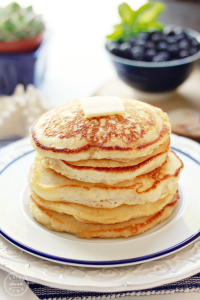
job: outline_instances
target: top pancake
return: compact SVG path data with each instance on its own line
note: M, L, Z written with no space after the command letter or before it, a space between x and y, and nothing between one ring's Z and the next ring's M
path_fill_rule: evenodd
M79 100L73 100L57 107L40 116L32 126L30 130L31 141L34 148L41 154L48 157L70 161L75 161L91 159L104 159L121 160L125 159L132 160L150 154L168 139L170 134L170 126L167 115L161 110L148 104L133 100L123 100L126 113L122 116L116 115L112 116L88 118L84 116L83 110Z

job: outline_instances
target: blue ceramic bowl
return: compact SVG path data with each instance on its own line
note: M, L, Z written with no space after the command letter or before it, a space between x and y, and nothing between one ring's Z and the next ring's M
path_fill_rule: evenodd
M171 91L175 89L180 85L188 78L192 71L195 65L200 58L200 51L193 55L186 58L163 62L150 62L136 61L119 57L109 52L106 46L106 48L108 53L119 77L126 83L130 86L138 90L145 92L155 92L159 93L164 92ZM187 29L185 32L194 37L200 42L200 34L193 30Z
M24 85L25 89L28 84L34 84L36 88L41 84L45 76L47 60L48 36L46 36L41 44L38 49L32 52L26 53L0 53L0 95L9 95L13 94L16 85L20 83Z

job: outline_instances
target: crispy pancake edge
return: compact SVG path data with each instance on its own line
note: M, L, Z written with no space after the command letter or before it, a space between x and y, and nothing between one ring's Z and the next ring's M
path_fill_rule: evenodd
M56 202L45 200L40 197L34 192L31 189L31 196L37 203L40 206L50 210L55 211L61 214L68 214L74 216L78 221L83 223L108 224L113 224L127 221L131 219L146 216L153 215L159 211L173 200L178 200L178 193L175 189L177 189L177 184L169 193L167 196L154 202L146 203L142 205L138 204L134 205L129 205L123 204L119 207L110 209L106 208L93 208L83 205L66 202ZM177 198L175 199L175 194Z
M97 184L93 184L85 182L81 182L76 180L68 179L64 176L61 175L50 169L43 168L45 173L45 169L49 172L52 172L52 176L57 175L61 184L54 186L43 184L39 179L41 172L36 166L40 166L37 161L32 164L31 169L28 175L28 180L30 185L34 192L44 199L50 201L63 201L91 206L92 207L105 207L109 208L116 207L122 204L134 205L135 204L143 204L147 202L153 202L160 198L165 197L177 182L180 174L183 168L183 164L176 154L171 151L171 158L175 157L177 164L172 173L164 173L162 178L158 178L158 173L161 167L149 173L144 175L146 179L151 178L151 186L141 190L140 180L142 180L143 176L139 176L133 181L122 183L112 186L105 185L101 183ZM164 167L169 162L164 162Z
M45 209L41 207L30 197L29 200L29 204L30 210L34 218L40 223L47 227L48 229L59 232L67 232L75 235L80 238L88 238L86 239L95 238L106 238L127 237L137 235L146 231L152 228L163 221L168 218L176 207L177 201L171 203L166 205L163 209L156 214L152 216L135 219L129 221L116 224L105 225L101 225L85 224L79 222L73 217L68 215L67 214L63 221L63 216L50 210Z

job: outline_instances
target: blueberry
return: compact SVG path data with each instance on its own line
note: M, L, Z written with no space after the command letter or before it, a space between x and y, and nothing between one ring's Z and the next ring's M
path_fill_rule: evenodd
M148 49L145 53L145 59L148 61L152 61L153 58L157 53L155 49Z
M183 28L181 27L177 27L174 29L175 35L182 35L184 39L185 37L186 39L186 34Z
M123 42L124 41L120 38L121 39L118 39L117 43L122 44Z
M157 55L153 57L152 61L155 62L163 62L168 60L166 59L165 58L165 57L161 55L157 54Z
M136 53L134 53L133 58L135 60L139 61L143 61L144 57L144 54L140 52Z
M122 43L119 48L120 48L121 52L121 56L125 58L131 59L132 57L131 51L132 47L131 43L127 42L123 43Z
M113 54L119 56L121 56L121 52L122 53L120 49L120 44L116 42L111 42L107 45L107 49Z
M134 46L132 49L132 53L140 52L144 52L144 48L141 46Z
M181 50L179 54L179 58L184 58L189 56L190 55L188 50Z
M137 40L135 36L133 36L129 39L129 43L130 42L133 47L136 41Z
M169 36L166 38L166 42L169 44L175 44L176 42L176 38L173 36Z
M152 61L155 62L161 62L168 61L170 57L169 53L165 51L161 51L163 52L159 52L156 56L153 57Z
M170 59L170 55L168 51L159 51L158 54L164 56L168 61Z
M162 34L161 37L162 41L165 41L166 43L167 39L168 38L169 38L166 34Z
M164 30L164 33L169 37L171 37L175 35L175 34L174 30L171 29L167 30L168 29Z
M136 39L135 46L140 46L145 47L146 43L147 42L143 39L138 39L137 41Z
M162 41L162 35L159 33L153 33L151 36L151 40L156 43L158 43Z
M149 33L145 32L140 32L137 36L139 39L148 40L149 36Z
M156 48L155 44L151 41L146 41L145 48L150 49L155 49Z
M136 60L142 61L144 58L144 48L140 46L135 46L131 49L132 57L135 61Z
M187 40L191 41L194 37L188 34L187 33L186 39L187 37Z
M194 47L189 50L190 55L194 55L195 54L200 50L196 47Z
M151 40L152 35L157 34L157 33L160 34L161 32L162 31L155 30L151 30L149 33L149 37Z
M168 51L172 57L174 57L178 56L179 50L179 48L177 44L170 44L172 45L168 45Z
M131 43L127 42L125 42L120 45L120 49L123 51L127 49L131 49L132 47Z
M191 42L190 43L192 47L198 47L199 45L199 43L196 38L191 39Z
M178 45L180 50L189 50L190 46L188 40L186 39L182 39L184 40L180 41Z
M168 46L166 42L163 41L163 42L158 43L157 48L157 50L167 50L167 46Z
M175 36L177 42L179 42L184 39L186 38L185 32L184 34L183 32L178 34Z

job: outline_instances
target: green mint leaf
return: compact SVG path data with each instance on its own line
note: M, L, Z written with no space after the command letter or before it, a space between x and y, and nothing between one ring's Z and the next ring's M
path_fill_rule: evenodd
M116 29L120 29L124 30L124 23L122 23L112 26Z
M158 30L162 30L164 26L163 24L156 21L151 21L153 22L148 23L148 30L154 30L152 29Z
M154 2L149 2L144 5L140 7L137 11L133 11L129 5L125 3L119 4L118 11L120 16L123 22L114 26L114 32L110 35L106 37L113 40L121 39L124 42L128 41L132 35L136 35L141 31L148 31L153 29L157 29L159 30L163 29L163 25L157 22L157 20L160 15L167 7L162 3Z
M122 38L121 36L122 41L125 42L129 41L129 40L133 34L132 27L130 24L124 24L124 34Z
M153 3L153 5L149 7L150 8L146 10L137 17L139 23L149 23L153 21L154 20L156 20L165 9L165 5L161 3Z
M128 41L133 34L132 27L130 24L122 23L118 24L114 26L115 29L119 29L123 31L123 35L120 37L124 43L125 42Z
M145 11L152 7L154 5L153 2L149 2L145 4L138 9L135 13L133 22L135 22L139 15L140 15Z
M124 34L124 33L123 29L118 29L116 28L113 33L107 36L107 38L115 41L121 38Z
M128 24L132 24L133 20L134 13L135 13L127 3L121 3L123 4L119 5L118 10L120 16L123 22Z

